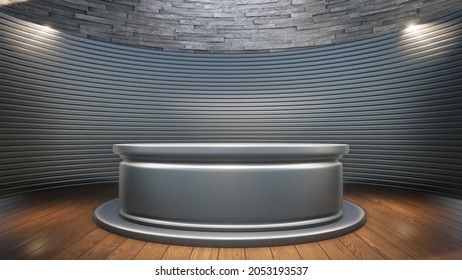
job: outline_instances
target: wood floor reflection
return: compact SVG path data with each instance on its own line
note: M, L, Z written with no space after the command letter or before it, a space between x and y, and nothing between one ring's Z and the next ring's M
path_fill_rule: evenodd
M93 210L102 203L117 196L117 185L96 185L90 186L50 190L4 198L0 200L0 259L151 259L160 260L198 259L202 260L217 259L299 260L304 259L450 259L462 259L462 200L406 190L363 186L346 186L344 192L344 198L363 207L367 212L368 220L365 226L353 233L338 238L311 243L283 246L252 248L210 248L179 246L153 243L130 239L113 234L99 228L93 222Z

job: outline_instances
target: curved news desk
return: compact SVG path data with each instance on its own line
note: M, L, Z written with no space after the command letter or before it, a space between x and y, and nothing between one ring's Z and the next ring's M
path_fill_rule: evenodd
M365 211L354 204L343 200L342 164L337 160L348 152L348 145L336 144L114 144L114 150L123 160L120 165L119 198L108 202L95 209L95 219L98 225L112 232L133 238L157 242L199 246L221 246L232 247L280 245L307 242L334 237L354 231L363 225L366 219Z

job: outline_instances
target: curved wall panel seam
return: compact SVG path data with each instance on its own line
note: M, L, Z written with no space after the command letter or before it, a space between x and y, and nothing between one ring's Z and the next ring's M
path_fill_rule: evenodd
M35 59L28 56L16 57L14 52L4 52L9 55L4 57L5 62L12 61L20 58L24 60L23 62L18 64L18 68L27 69L32 69L36 74L57 72L60 76L71 75L73 71L70 65L60 71L57 68L60 62L54 62L42 60L38 63L32 64L26 60ZM272 83L277 83L281 84L294 82L309 78L319 78L325 75L326 70L314 69L300 69L295 72L290 72L292 76L275 77L263 79L256 77L256 80L271 84L271 80L277 79ZM167 84L171 84L175 82L174 77L160 77L147 80L147 75L142 76L133 74L129 75L123 75L116 72L109 77L105 77L111 79L110 82L115 83L120 79L124 81L128 80L135 84L139 82L144 82L148 84L155 84L160 83ZM370 67L366 68L377 75L386 74L393 75L394 66L398 65L408 59L412 59L412 57L389 63L385 68ZM436 59L430 54L421 58L413 64L404 68L403 71L409 70L420 71L432 71L428 69L421 69L420 65ZM341 74L338 78L348 79L355 75L359 77L368 75L362 68L347 68L351 70L346 73L340 69L335 70ZM203 77L201 78L192 76L183 81L178 77L177 83L182 84L193 83L203 83L208 80ZM87 73L79 73L79 76L99 78L104 77L107 72L95 72L94 70ZM229 82L228 86L233 84L231 83L233 76L215 80L209 79L207 85L212 86L219 83L223 84L225 80ZM454 50L448 50L445 54L455 59L459 58L461 54ZM241 84L252 84L249 78L240 78ZM452 46L444 46L449 49ZM444 61L439 64L445 65ZM359 59L358 63L363 63ZM436 63L435 67L439 66Z
M343 85L339 82L332 85L328 82L314 82L307 88L302 85L284 88L283 86L268 87L255 89L248 87L232 88L220 87L215 89L202 87L170 86L172 87L161 86L157 87L138 87L134 89L128 86L107 85L105 88L103 83L93 86L90 81L84 82L80 82L75 81L64 83L64 79L56 79L50 78L50 81L34 79L28 75L28 77L17 77L18 70L10 75L2 75L3 79L11 78L17 81L29 83L33 85L44 86L52 86L58 84L57 88L74 90L76 88L87 88L88 91L97 93L112 90L116 93L123 95L126 91L145 93L148 97L154 89L164 95L173 94L180 94L184 96L200 95L209 98L217 95L222 95L221 98L227 98L231 95L235 98L247 95L247 97L260 97L270 93L285 96L292 94L297 94L318 91L326 92L333 91L341 91L345 89L352 91L360 90L368 92L368 88L375 86L375 90L401 90L405 87L412 87L422 85L426 85L430 86L434 83L442 82L442 79L449 80L457 80L458 76L458 67L451 67L435 73L426 73L422 74L423 80L416 79L415 77L409 78L405 78L401 77L379 82L374 80L370 81L361 81L357 83L350 80Z
M374 60L383 60L388 58L394 56L401 61L407 58L411 58L417 55L421 55L425 56L425 54L431 52L431 47L438 48L444 47L449 49L452 44L459 43L450 38L441 39L437 41L432 36L433 44L425 45L425 51L414 50L414 52L406 52L403 50L399 57L387 50L380 52L375 51L366 55L356 56L350 54L343 60L336 58L319 60L317 64L311 63L310 67L320 66L317 68L313 68L317 71L321 70L331 63L335 63L345 67L349 65L345 63L350 61L350 65L357 66L357 61L362 58L365 60L359 62L366 62L373 65ZM209 69L213 66L214 70L225 70L232 69L243 70L242 66L247 66L243 69L248 71L253 68L258 71L265 67L270 68L275 61L266 62L263 64L252 64L239 66L239 62L235 65L223 66L218 67L216 62L210 65L191 65L198 62L178 64L159 62L156 58L151 61L155 62L159 69L163 72L167 71L171 68L177 71L184 68L183 72L188 73L188 69L196 71L203 68L207 74L212 73ZM82 52L77 51L68 55L59 53L50 58L51 62L58 58L57 62L60 62L59 58L65 59L74 58L76 54L79 54L79 59L74 61L70 60L74 66L85 65L83 62L91 61L97 65L105 66L110 66L124 61L122 60L103 60L99 59L98 54L93 53L89 53L88 58L82 57ZM29 45L24 47L25 55L31 56L44 55L52 53L54 51L44 51L40 52L40 47L32 47ZM297 64L299 68L312 60L308 57L297 62L286 62L282 65L287 65L286 69L297 69ZM134 70L138 70L144 66L150 66L149 62L145 62L135 66ZM124 62L129 69L132 64ZM15 41L15 39L9 40L5 37L5 41ZM23 48L23 46L18 46L15 50L19 47ZM454 51L454 49L449 50ZM149 68L144 69L149 70Z
M350 154L343 158L345 183L408 188L460 196L462 192L460 182L462 171L462 11L422 27L417 34L406 31L351 43L315 49L251 54L204 54L164 52L97 42L60 33L0 13L0 49L0 116L0 195L50 188L117 181L119 159L112 152L112 144L134 142L300 142L347 143L351 148Z
M447 85L448 79L442 81L438 81L431 84L423 86L420 84L412 87L395 89L391 90L383 89L372 92L368 91L367 88L360 88L351 93L339 90L333 91L320 91L307 89L300 94L285 94L281 96L276 96L268 97L260 95L245 95L233 96L240 99L231 100L235 103L241 103L242 99L250 102L261 100L261 102L290 101L309 101L316 103L335 99L341 102L346 102L343 100L359 100L364 102L374 100L396 100L395 98L415 96L414 92L419 90L421 99L427 99L433 94L439 91L441 97L445 97L449 93L441 93L441 87L444 87L452 91L460 89L461 86L457 84L451 85ZM9 81L9 85L4 87L19 94L26 96L35 89L48 89L50 98L61 95L65 96L70 100L82 99L89 100L104 100L111 103L142 101L150 100L151 94L137 91L137 96L128 96L121 94L102 92L93 92L89 89L79 95L70 89L61 89L46 87L39 85L22 84L17 81ZM180 105L186 103L206 103L220 105L220 95L213 95L214 99L205 98L209 96L204 95L191 97L191 95L183 94L178 94L174 96L166 94L160 94L157 91L155 97L157 102L163 102L168 101L172 102L176 101ZM344 93L341 95L335 95L340 92ZM56 103L63 102L58 99ZM113 97L110 101L107 97ZM458 77L455 72L454 78ZM40 98L40 96L36 96L33 98ZM229 97L225 95L222 99Z

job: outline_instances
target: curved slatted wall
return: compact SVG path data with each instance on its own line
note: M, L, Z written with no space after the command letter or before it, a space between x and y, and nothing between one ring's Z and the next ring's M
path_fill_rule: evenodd
M0 14L0 91L1 130L0 149L0 194L100 182L117 181L119 158L111 153L114 143L155 142L301 142L348 143L352 151L343 159L345 183L359 183L416 189L462 195L462 13L457 13L412 32L401 32L348 44L312 49L268 53L238 54L202 54L165 52L106 44L64 34Z

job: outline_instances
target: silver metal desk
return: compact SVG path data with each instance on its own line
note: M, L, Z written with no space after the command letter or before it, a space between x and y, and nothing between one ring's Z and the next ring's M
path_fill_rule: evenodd
M126 144L114 145L114 150L123 160L120 165L119 198L101 205L95 212L96 223L103 228L118 234L138 239L164 243L199 246L235 247L266 246L307 242L339 236L355 230L362 226L366 219L365 212L359 207L343 200L342 164L337 160L348 152L348 145L338 144L263 144L231 143L227 144L203 143L199 144Z

